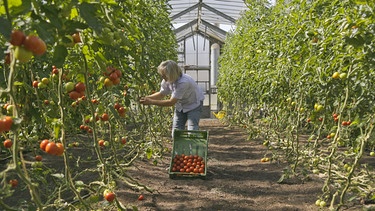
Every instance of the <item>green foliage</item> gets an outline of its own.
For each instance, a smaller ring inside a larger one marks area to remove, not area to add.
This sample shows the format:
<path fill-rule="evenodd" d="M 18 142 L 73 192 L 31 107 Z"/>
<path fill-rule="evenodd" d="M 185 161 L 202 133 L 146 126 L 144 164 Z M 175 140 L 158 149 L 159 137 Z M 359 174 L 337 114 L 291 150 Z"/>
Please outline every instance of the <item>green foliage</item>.
<path fill-rule="evenodd" d="M 4 201 L 10 200 L 14 191 L 9 187 L 8 180 L 12 177 L 19 178 L 22 190 L 29 190 L 32 200 L 25 205 L 14 203 L 10 205 L 15 209 L 26 206 L 33 209 L 59 209 L 64 207 L 62 195 L 69 194 L 79 202 L 77 206 L 83 209 L 93 209 L 93 206 L 79 195 L 82 190 L 96 196 L 106 188 L 115 189 L 113 182 L 117 179 L 124 180 L 134 188 L 141 188 L 152 191 L 127 175 L 124 170 L 139 156 L 156 160 L 161 157 L 165 149 L 162 137 L 169 136 L 172 113 L 172 109 L 147 106 L 141 106 L 138 102 L 139 98 L 159 89 L 160 78 L 156 71 L 156 66 L 163 60 L 177 58 L 176 42 L 169 17 L 169 6 L 166 0 L 155 0 L 96 1 L 56 0 L 52 2 L 23 0 L 11 1 L 0 1 L 0 56 L 1 60 L 0 67 L 1 117 L 6 114 L 14 116 L 14 124 L 11 131 L 3 133 L 1 141 L 5 138 L 11 138 L 14 142 L 12 150 L 1 148 L 1 157 L 9 160 L 9 164 L 1 169 L 1 187 L 0 206 L 11 209 Z M 9 44 L 11 32 L 15 29 L 23 31 L 26 35 L 35 34 L 47 44 L 47 52 L 40 56 L 34 56 L 28 63 L 20 63 L 15 59 L 13 46 Z M 63 159 L 58 157 L 55 159 L 63 161 L 64 169 L 58 169 L 19 157 L 20 153 L 40 154 L 39 143 L 44 139 L 62 143 L 65 148 Z M 86 88 L 84 95 L 77 99 L 71 99 L 63 87 L 70 82 L 74 83 L 83 82 Z M 122 73 L 120 79 L 114 86 L 106 86 L 104 80 L 111 77 L 109 72 L 114 68 Z M 78 144 L 89 152 L 93 152 L 94 158 L 83 158 L 69 150 Z M 78 166 L 93 159 L 97 163 L 98 169 L 76 169 L 72 163 Z M 84 185 L 77 185 L 77 179 L 88 174 L 98 176 Z M 32 86 L 33 81 L 41 82 L 44 77 L 50 82 L 36 88 Z M 109 142 L 104 151 L 97 143 L 101 138 Z M 113 107 L 118 103 L 127 111 L 123 114 Z M 99 120 L 104 113 L 109 115 L 109 121 Z M 15 107 L 11 114 L 6 108 L 7 104 Z M 118 201 L 110 205 L 125 209 Z M 77 32 L 82 42 L 75 42 L 74 37 Z M 8 55 L 12 61 L 9 65 L 4 58 Z M 120 143 L 121 138 L 126 138 L 126 146 Z M 85 126 L 91 130 L 81 130 L 79 126 Z M 74 206 L 68 201 L 70 210 Z M 71 140 L 74 136 L 82 138 Z"/>
<path fill-rule="evenodd" d="M 373 9 L 375 5 L 373 1 L 337 1 L 320 0 L 316 1 L 291 1 L 287 4 L 283 1 L 277 1 L 276 5 L 271 7 L 264 1 L 248 1 L 249 9 L 237 22 L 236 30 L 228 35 L 223 53 L 220 59 L 221 68 L 218 80 L 218 95 L 227 113 L 227 122 L 248 126 L 249 132 L 256 133 L 272 143 L 274 152 L 283 149 L 290 166 L 285 174 L 302 175 L 314 168 L 319 168 L 329 176 L 323 188 L 323 199 L 340 198 L 339 206 L 344 204 L 346 192 L 358 192 L 358 183 L 368 183 L 359 177 L 366 169 L 358 164 L 365 152 L 374 148 L 372 138 L 375 88 L 374 55 L 375 51 L 374 34 L 375 30 Z M 259 128 L 253 127 L 254 117 L 249 111 L 265 109 L 268 116 L 260 120 Z M 343 158 L 356 168 L 349 175 L 343 171 Z M 299 135 L 306 134 L 314 137 L 311 143 L 303 143 Z M 319 158 L 319 166 L 312 166 L 308 164 L 312 156 Z M 336 72 L 345 73 L 347 77 L 337 78 L 331 77 Z M 350 120 L 353 124 L 349 128 L 340 123 Z M 332 132 L 337 135 L 329 139 L 325 137 Z M 371 190 L 361 190 L 361 194 L 370 194 Z M 331 114 L 337 114 L 338 118 L 335 122 Z M 343 188 L 333 188 L 339 183 Z M 341 178 L 346 178 L 347 183 L 342 182 Z M 342 150 L 337 150 L 341 146 L 346 148 Z M 322 109 L 315 109 L 320 104 Z M 336 200 L 332 200 L 332 207 Z"/>

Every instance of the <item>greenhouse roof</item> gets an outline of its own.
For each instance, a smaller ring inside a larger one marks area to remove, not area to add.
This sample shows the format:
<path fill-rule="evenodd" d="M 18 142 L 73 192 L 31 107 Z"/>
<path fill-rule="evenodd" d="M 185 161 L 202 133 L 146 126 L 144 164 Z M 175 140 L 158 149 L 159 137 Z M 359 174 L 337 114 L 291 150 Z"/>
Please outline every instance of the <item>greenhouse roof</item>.
<path fill-rule="evenodd" d="M 178 41 L 181 41 L 195 34 L 199 34 L 215 42 L 224 43 L 227 31 L 221 27 L 224 26 L 234 26 L 236 21 L 240 16 L 242 11 L 246 10 L 248 8 L 243 0 L 170 0 L 169 3 L 172 8 L 170 16 L 175 28 L 174 30 Z"/>

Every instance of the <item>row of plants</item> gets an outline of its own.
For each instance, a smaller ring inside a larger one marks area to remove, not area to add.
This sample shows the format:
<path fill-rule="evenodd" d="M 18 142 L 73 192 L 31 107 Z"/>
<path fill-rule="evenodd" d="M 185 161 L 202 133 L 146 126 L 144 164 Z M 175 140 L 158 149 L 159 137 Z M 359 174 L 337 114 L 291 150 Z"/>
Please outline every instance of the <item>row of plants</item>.
<path fill-rule="evenodd" d="M 127 168 L 133 165 L 135 159 L 139 158 L 152 159 L 156 165 L 166 149 L 160 137 L 169 137 L 169 126 L 172 113 L 169 108 L 147 107 L 141 106 L 138 102 L 139 97 L 149 94 L 158 89 L 160 80 L 155 67 L 163 60 L 176 58 L 176 42 L 169 18 L 169 6 L 166 0 L 84 1 L 74 1 L 58 0 L 50 2 L 25 0 L 15 1 L 2 0 L 0 4 L 0 59 L 0 102 L 1 106 L 0 123 L 1 142 L 0 161 L 0 208 L 7 210 L 89 210 L 116 207 L 120 210 L 126 210 L 130 205 L 122 204 L 116 194 L 118 182 L 125 183 L 129 189 L 150 191 L 154 191 L 127 174 Z"/>
<path fill-rule="evenodd" d="M 287 164 L 279 183 L 288 178 L 306 179 L 317 173 L 322 179 L 322 193 L 317 198 L 316 204 L 321 207 L 327 206 L 331 209 L 339 209 L 345 206 L 353 206 L 359 204 L 373 203 L 375 199 L 374 182 L 374 154 L 375 142 L 373 129 L 375 118 L 374 114 L 375 54 L 375 30 L 374 1 L 336 0 L 319 0 L 315 1 L 293 0 L 288 2 L 280 1 L 271 6 L 268 1 L 246 1 L 249 8 L 238 21 L 235 30 L 227 36 L 226 44 L 220 59 L 220 72 L 218 82 L 218 94 L 226 114 L 223 120 L 247 129 L 250 138 L 258 137 L 262 138 L 267 149 L 266 156 L 272 155 L 271 160 Z"/>

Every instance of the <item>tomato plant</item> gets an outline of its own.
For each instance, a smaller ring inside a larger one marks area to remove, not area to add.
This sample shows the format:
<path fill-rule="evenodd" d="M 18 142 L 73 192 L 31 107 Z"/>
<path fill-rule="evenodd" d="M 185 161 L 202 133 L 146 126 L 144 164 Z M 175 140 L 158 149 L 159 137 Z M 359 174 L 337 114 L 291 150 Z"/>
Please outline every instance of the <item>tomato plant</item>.
<path fill-rule="evenodd" d="M 373 14 L 374 2 L 364 1 L 336 1 L 321 0 L 317 1 L 291 1 L 286 4 L 280 0 L 273 7 L 265 1 L 248 2 L 250 8 L 237 22 L 236 30 L 228 35 L 220 60 L 221 67 L 218 79 L 218 96 L 223 105 L 223 111 L 227 114 L 223 121 L 243 127 L 245 125 L 250 138 L 257 136 L 267 141 L 268 150 L 273 154 L 273 159 L 285 160 L 288 164 L 279 182 L 288 177 L 308 177 L 309 173 L 318 172 L 323 173 L 327 176 L 322 183 L 322 195 L 318 205 L 326 206 L 326 202 L 330 202 L 330 207 L 340 208 L 351 201 L 350 195 L 365 196 L 370 199 L 374 197 L 373 191 L 361 185 L 369 187 L 375 185 L 371 178 L 371 169 L 361 163 L 364 155 L 375 147 L 373 130 L 375 118 L 374 113 L 374 65 L 373 54 L 375 47 L 373 40 L 375 31 Z M 343 160 L 351 164 L 349 168 L 344 168 Z"/>
<path fill-rule="evenodd" d="M 0 67 L 3 73 L 0 77 L 1 105 L 8 105 L 0 116 L 0 132 L 13 141 L 12 150 L 4 150 L 10 166 L 15 166 L 0 172 L 1 176 L 18 175 L 20 182 L 21 190 L 29 190 L 30 195 L 27 204 L 21 204 L 21 200 L 14 200 L 18 190 L 11 190 L 5 185 L 0 186 L 1 207 L 5 209 L 23 209 L 26 205 L 30 209 L 65 209 L 92 210 L 99 206 L 97 201 L 86 201 L 81 195 L 82 190 L 93 196 L 107 188 L 115 189 L 114 180 L 119 179 L 136 188 L 153 191 L 146 186 L 137 183 L 136 179 L 128 177 L 125 170 L 139 156 L 157 160 L 163 155 L 162 137 L 168 134 L 172 110 L 165 108 L 145 107 L 138 104 L 138 98 L 150 93 L 159 86 L 159 78 L 155 67 L 164 59 L 177 59 L 176 42 L 168 16 L 169 7 L 166 0 L 148 1 L 143 0 L 109 1 L 55 1 L 52 5 L 39 0 L 33 1 L 0 1 L 0 42 L 1 46 L 0 58 L 9 58 Z M 94 168 L 81 169 L 76 167 L 92 161 L 97 162 Z M 86 157 L 76 153 L 82 148 L 93 155 Z M 124 205 L 116 202 L 109 205 L 123 210 Z M 19 155 L 33 153 L 31 161 Z M 43 163 L 36 155 L 43 152 Z M 106 140 L 101 147 L 97 140 Z M 61 168 L 48 163 L 60 163 Z M 64 199 L 68 203 L 60 203 L 63 195 Z M 119 104 L 119 108 L 114 108 L 115 103 Z M 95 178 L 86 175 L 95 175 Z"/>

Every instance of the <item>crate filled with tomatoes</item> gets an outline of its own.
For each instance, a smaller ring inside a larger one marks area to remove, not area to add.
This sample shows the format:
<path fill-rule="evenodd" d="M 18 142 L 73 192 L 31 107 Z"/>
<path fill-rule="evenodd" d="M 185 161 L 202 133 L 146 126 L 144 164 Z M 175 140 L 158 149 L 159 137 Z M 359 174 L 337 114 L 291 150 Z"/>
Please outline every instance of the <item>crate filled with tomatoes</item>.
<path fill-rule="evenodd" d="M 169 177 L 173 179 L 179 176 L 190 177 L 198 177 L 205 178 L 207 170 L 207 162 L 208 140 L 208 131 L 184 130 L 174 130 L 174 137 L 172 154 L 169 171 Z"/>

